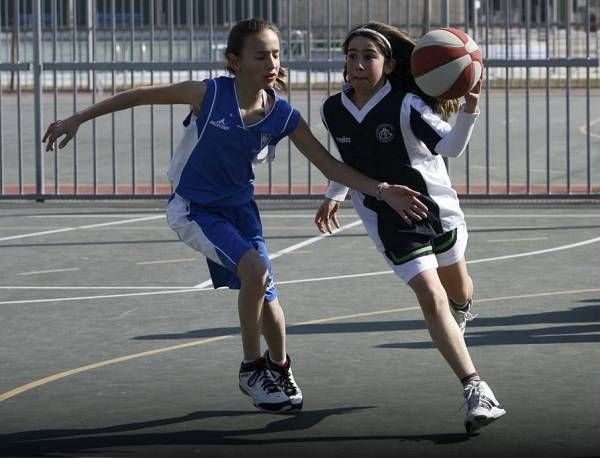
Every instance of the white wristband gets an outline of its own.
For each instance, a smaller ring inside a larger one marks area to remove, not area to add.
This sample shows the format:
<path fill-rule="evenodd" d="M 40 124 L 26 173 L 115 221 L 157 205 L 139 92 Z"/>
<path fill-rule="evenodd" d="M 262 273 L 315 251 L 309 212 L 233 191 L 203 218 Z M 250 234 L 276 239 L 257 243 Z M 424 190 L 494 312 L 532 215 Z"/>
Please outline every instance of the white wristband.
<path fill-rule="evenodd" d="M 387 182 L 382 182 L 378 184 L 376 189 L 375 196 L 378 201 L 382 201 L 383 199 L 383 189 L 388 186 L 389 186 Z"/>

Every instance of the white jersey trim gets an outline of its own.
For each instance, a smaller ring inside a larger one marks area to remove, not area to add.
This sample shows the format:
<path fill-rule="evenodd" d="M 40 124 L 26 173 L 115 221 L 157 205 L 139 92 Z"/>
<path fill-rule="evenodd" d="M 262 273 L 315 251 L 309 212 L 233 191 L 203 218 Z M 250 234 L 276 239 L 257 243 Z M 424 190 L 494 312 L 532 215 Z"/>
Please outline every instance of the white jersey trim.
<path fill-rule="evenodd" d="M 215 80 L 208 80 L 214 84 L 214 94 L 210 109 L 203 127 L 199 135 L 197 135 L 197 130 L 196 121 L 198 116 L 192 114 L 188 125 L 183 128 L 183 136 L 175 150 L 167 174 L 174 190 L 178 188 L 183 170 L 195 148 L 198 143 L 202 138 L 206 128 L 210 120 L 217 97 L 217 91 L 218 87 Z"/>
<path fill-rule="evenodd" d="M 391 86 L 390 82 L 386 80 L 386 82 L 382 88 L 378 90 L 364 106 L 359 110 L 349 97 L 347 95 L 343 90 L 341 96 L 341 101 L 343 105 L 352 115 L 358 123 L 361 123 L 370 111 L 391 91 Z"/>

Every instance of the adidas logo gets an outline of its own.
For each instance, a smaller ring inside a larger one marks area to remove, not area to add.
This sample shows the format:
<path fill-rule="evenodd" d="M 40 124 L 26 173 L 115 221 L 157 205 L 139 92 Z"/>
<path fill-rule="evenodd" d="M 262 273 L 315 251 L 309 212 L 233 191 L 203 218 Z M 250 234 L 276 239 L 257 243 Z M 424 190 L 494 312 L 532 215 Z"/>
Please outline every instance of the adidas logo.
<path fill-rule="evenodd" d="M 224 118 L 222 119 L 217 121 L 211 120 L 209 123 L 209 124 L 222 130 L 228 130 L 231 128 L 225 124 L 225 120 Z"/>

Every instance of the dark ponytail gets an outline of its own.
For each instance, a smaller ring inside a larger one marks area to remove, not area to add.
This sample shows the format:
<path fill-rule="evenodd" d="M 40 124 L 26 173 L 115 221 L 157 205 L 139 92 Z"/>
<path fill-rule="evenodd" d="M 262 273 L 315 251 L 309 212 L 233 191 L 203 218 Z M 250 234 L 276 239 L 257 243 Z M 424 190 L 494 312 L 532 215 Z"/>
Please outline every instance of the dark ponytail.
<path fill-rule="evenodd" d="M 440 114 L 444 119 L 448 119 L 452 114 L 458 111 L 459 103 L 457 99 L 442 99 L 430 96 L 424 93 L 417 85 L 410 69 L 410 58 L 415 45 L 415 42 L 407 35 L 395 27 L 379 22 L 373 21 L 362 26 L 376 31 L 385 36 L 391 44 L 393 57 L 396 62 L 395 68 L 388 77 L 393 88 L 405 92 L 410 92 L 417 95 L 436 113 Z"/>

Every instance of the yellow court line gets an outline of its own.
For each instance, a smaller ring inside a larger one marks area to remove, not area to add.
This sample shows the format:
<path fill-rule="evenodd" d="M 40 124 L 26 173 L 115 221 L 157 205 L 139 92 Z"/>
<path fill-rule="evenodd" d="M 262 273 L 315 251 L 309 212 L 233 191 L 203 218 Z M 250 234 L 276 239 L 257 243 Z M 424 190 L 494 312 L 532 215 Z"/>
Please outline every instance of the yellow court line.
<path fill-rule="evenodd" d="M 91 364 L 52 375 L 29 383 L 18 387 L 4 393 L 0 394 L 0 402 L 4 401 L 11 398 L 46 384 L 74 375 L 102 367 L 139 358 L 214 342 L 220 341 L 231 338 L 238 334 L 229 334 L 226 335 L 202 339 L 176 345 L 128 355 Z M 290 327 L 297 326 L 315 324 L 348 319 L 407 311 L 418 310 L 418 306 L 398 308 L 331 317 L 291 324 Z M 483 303 L 497 301 L 523 299 L 558 295 L 577 294 L 600 292 L 600 288 L 593 288 L 591 289 L 581 289 L 507 296 L 482 299 L 477 299 L 477 303 Z"/>
<path fill-rule="evenodd" d="M 226 335 L 203 339 L 177 345 L 129 355 L 99 362 L 66 371 L 49 376 L 21 386 L 0 395 L 0 402 L 8 399 L 45 384 L 65 378 L 69 376 L 106 366 L 143 357 L 203 344 L 222 340 L 233 337 L 233 335 Z"/>

